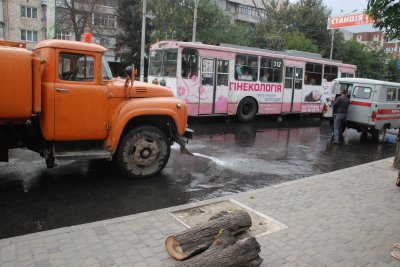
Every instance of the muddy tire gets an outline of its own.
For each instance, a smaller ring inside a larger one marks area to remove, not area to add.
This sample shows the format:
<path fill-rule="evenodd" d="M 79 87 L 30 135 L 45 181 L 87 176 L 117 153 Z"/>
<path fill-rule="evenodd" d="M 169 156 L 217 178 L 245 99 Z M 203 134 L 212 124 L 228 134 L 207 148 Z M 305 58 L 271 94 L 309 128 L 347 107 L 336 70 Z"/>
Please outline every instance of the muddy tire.
<path fill-rule="evenodd" d="M 372 137 L 374 142 L 381 143 L 385 141 L 385 139 L 387 127 L 385 124 L 380 130 L 375 129 L 372 133 Z"/>
<path fill-rule="evenodd" d="M 257 104 L 256 102 L 253 98 L 249 97 L 245 97 L 239 104 L 237 110 L 236 115 L 239 121 L 244 122 L 248 122 L 252 121 L 255 117 L 257 112 Z"/>
<path fill-rule="evenodd" d="M 142 126 L 130 130 L 122 139 L 117 150 L 115 160 L 118 166 L 123 172 L 123 173 L 129 177 L 138 178 L 143 178 L 156 175 L 163 169 L 169 160 L 170 150 L 169 142 L 165 134 L 158 128 L 151 126 Z"/>

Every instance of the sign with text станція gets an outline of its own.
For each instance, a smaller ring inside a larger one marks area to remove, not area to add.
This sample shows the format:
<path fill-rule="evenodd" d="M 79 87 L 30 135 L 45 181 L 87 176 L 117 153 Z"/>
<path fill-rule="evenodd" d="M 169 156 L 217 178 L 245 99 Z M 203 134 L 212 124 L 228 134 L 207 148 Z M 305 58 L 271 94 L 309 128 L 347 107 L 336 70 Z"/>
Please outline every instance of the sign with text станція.
<path fill-rule="evenodd" d="M 373 20 L 370 18 L 368 14 L 361 13 L 363 14 L 354 14 L 342 16 L 328 18 L 328 29 L 334 29 L 347 27 L 354 26 L 364 25 L 369 24 L 373 24 Z"/>

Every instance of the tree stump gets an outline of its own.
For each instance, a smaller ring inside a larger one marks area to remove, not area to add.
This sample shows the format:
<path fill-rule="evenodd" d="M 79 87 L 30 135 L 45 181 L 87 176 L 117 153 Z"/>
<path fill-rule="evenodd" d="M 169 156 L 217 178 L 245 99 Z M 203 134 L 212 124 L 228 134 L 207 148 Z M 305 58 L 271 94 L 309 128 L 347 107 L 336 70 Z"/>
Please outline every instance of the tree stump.
<path fill-rule="evenodd" d="M 245 266 L 254 267 L 258 266 L 262 263 L 263 259 L 259 257 L 258 253 L 261 251 L 259 244 L 254 237 L 252 237 L 247 239 L 239 241 L 238 242 L 227 247 L 223 248 L 223 246 L 212 246 L 205 252 L 185 261 L 178 265 L 178 267 L 195 267 L 199 266 L 206 267 L 236 267 Z"/>
<path fill-rule="evenodd" d="M 212 217 L 208 222 L 201 224 L 177 234 L 167 237 L 165 244 L 166 249 L 172 258 L 179 260 L 184 260 L 195 254 L 199 253 L 207 249 L 213 242 L 215 238 L 221 230 L 227 231 L 234 235 L 236 235 L 250 228 L 252 224 L 249 214 L 244 211 L 241 210 L 228 213 L 224 212 Z"/>

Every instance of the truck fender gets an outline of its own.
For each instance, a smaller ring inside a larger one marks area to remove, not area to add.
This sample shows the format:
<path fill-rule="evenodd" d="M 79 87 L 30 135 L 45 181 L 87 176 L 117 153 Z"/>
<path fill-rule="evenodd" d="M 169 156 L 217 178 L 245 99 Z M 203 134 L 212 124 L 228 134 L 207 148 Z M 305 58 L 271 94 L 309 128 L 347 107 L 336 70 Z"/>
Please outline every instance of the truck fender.
<path fill-rule="evenodd" d="M 115 152 L 120 139 L 123 132 L 127 126 L 130 121 L 135 118 L 141 116 L 168 116 L 174 121 L 177 128 L 178 134 L 183 134 L 185 131 L 186 122 L 179 119 L 183 116 L 178 116 L 178 111 L 170 108 L 150 107 L 139 107 L 134 103 L 126 103 L 113 118 L 112 121 L 110 132 L 106 140 L 106 149 L 110 151 Z"/>

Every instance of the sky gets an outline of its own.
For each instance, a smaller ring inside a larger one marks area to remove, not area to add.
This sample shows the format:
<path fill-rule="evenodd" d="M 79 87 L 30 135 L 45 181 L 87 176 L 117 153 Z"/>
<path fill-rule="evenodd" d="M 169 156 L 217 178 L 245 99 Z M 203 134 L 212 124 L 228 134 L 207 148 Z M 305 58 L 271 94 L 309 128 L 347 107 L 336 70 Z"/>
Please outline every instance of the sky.
<path fill-rule="evenodd" d="M 368 0 L 324 0 L 323 1 L 328 8 L 331 8 L 332 12 L 331 14 L 332 16 L 336 16 L 345 15 L 353 13 L 352 10 L 353 11 L 357 9 L 354 13 L 362 13 L 367 7 Z M 369 25 L 365 25 L 363 26 L 349 27 L 344 29 L 352 32 L 373 31 L 377 31 L 377 29 L 371 28 L 373 27 Z M 297 2 L 297 0 L 291 0 L 291 2 Z"/>

